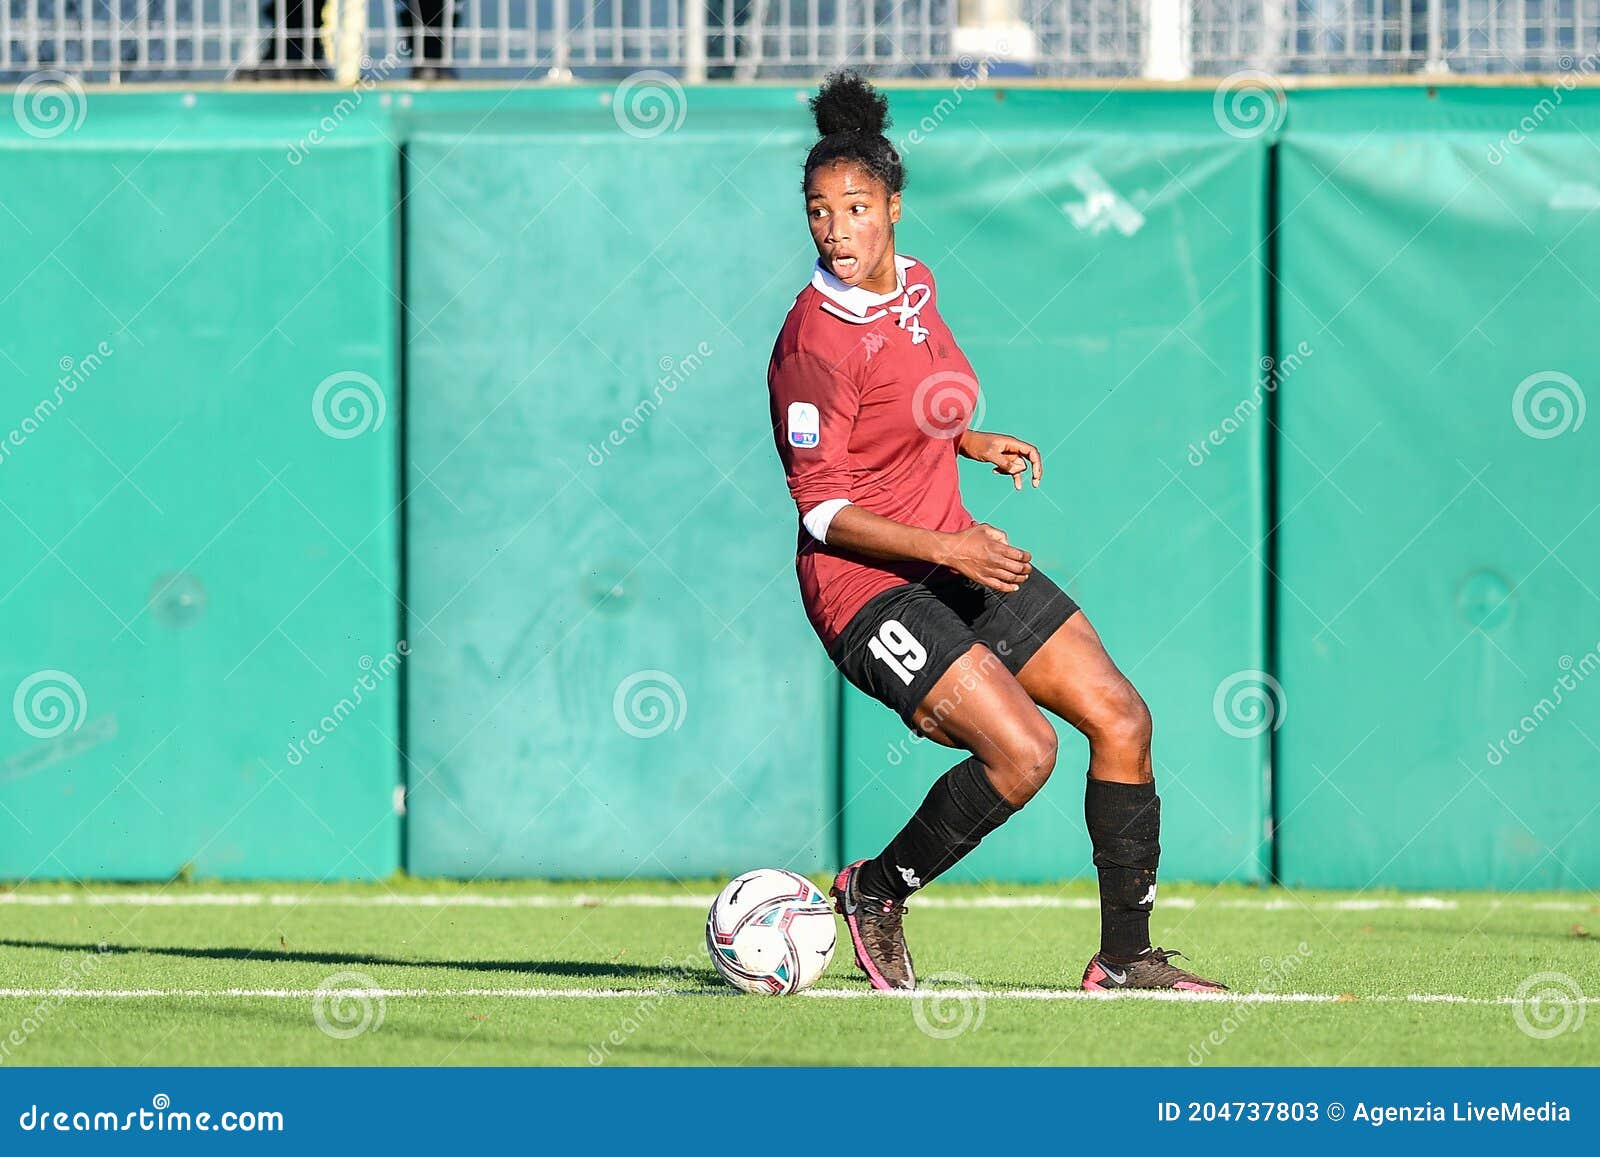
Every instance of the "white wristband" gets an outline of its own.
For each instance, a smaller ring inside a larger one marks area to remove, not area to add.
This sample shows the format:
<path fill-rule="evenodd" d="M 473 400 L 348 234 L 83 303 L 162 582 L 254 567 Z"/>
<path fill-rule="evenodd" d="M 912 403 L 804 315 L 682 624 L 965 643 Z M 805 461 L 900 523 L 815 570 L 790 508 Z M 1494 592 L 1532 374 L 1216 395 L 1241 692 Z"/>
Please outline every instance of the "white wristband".
<path fill-rule="evenodd" d="M 817 540 L 825 544 L 827 531 L 832 521 L 839 511 L 852 503 L 847 499 L 831 499 L 820 503 L 803 516 L 802 522 L 808 532 Z"/>

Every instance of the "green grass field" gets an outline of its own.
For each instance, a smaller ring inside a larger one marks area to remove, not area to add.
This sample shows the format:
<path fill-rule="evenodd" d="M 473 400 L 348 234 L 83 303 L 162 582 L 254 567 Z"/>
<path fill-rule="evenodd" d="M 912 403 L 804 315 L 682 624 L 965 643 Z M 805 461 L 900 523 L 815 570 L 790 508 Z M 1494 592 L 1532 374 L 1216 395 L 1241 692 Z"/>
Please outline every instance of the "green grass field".
<path fill-rule="evenodd" d="M 912 905 L 906 925 L 927 991 L 916 998 L 870 995 L 843 944 L 814 992 L 788 999 L 739 996 L 718 982 L 702 950 L 704 904 L 713 884 L 451 884 L 402 881 L 362 887 L 183 885 L 128 887 L 26 886 L 0 895 L 0 1065 L 29 1065 L 948 1064 L 1064 1065 L 1423 1064 L 1567 1065 L 1600 1063 L 1600 911 L 1595 896 L 1448 894 L 1433 897 L 1164 886 L 1155 924 L 1157 943 L 1186 950 L 1197 970 L 1229 982 L 1240 994 L 1230 999 L 1095 998 L 1072 994 L 1098 929 L 1091 888 L 936 885 Z"/>

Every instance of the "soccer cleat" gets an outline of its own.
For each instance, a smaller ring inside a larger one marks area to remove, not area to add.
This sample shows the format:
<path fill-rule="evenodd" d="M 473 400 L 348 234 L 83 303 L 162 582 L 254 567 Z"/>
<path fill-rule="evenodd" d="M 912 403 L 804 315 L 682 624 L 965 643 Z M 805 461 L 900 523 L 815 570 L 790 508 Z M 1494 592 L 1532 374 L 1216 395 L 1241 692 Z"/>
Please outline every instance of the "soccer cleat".
<path fill-rule="evenodd" d="M 904 938 L 902 923 L 905 908 L 903 903 L 892 900 L 860 896 L 856 883 L 864 860 L 851 864 L 839 872 L 830 890 L 840 915 L 844 917 L 852 943 L 857 966 L 864 972 L 875 989 L 888 991 L 915 989 L 915 977 L 911 957 Z"/>
<path fill-rule="evenodd" d="M 1182 953 L 1157 947 L 1147 948 L 1133 963 L 1117 964 L 1106 961 L 1098 952 L 1088 963 L 1082 981 L 1082 988 L 1087 991 L 1110 992 L 1125 990 L 1164 990 L 1200 993 L 1227 992 L 1227 986 L 1215 981 L 1206 979 L 1171 965 L 1170 960 Z"/>

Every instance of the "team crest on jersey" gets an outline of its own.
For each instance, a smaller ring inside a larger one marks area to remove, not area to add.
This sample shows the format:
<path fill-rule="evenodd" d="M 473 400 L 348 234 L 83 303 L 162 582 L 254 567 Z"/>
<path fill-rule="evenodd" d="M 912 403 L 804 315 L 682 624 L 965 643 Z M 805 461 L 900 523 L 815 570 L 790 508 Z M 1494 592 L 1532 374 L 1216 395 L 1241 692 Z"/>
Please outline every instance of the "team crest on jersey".
<path fill-rule="evenodd" d="M 930 331 L 920 323 L 920 312 L 930 299 L 932 294 L 931 288 L 922 282 L 907 286 L 900 302 L 889 306 L 890 311 L 898 315 L 897 325 L 911 333 L 913 345 L 921 344 L 927 337 Z"/>
<path fill-rule="evenodd" d="M 787 412 L 787 434 L 790 445 L 800 448 L 813 448 L 818 446 L 820 441 L 820 423 L 818 410 L 814 404 L 803 402 L 791 402 Z"/>

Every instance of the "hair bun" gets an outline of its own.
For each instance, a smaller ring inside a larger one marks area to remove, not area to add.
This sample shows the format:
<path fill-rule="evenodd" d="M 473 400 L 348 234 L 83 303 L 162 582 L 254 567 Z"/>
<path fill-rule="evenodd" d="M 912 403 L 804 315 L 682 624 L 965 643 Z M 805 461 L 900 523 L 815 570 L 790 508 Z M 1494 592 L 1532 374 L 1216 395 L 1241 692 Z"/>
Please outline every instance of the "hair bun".
<path fill-rule="evenodd" d="M 818 93 L 808 101 L 819 132 L 824 137 L 840 133 L 853 132 L 881 135 L 891 122 L 888 98 L 880 93 L 863 77 L 853 70 L 841 70 L 828 74 Z"/>

